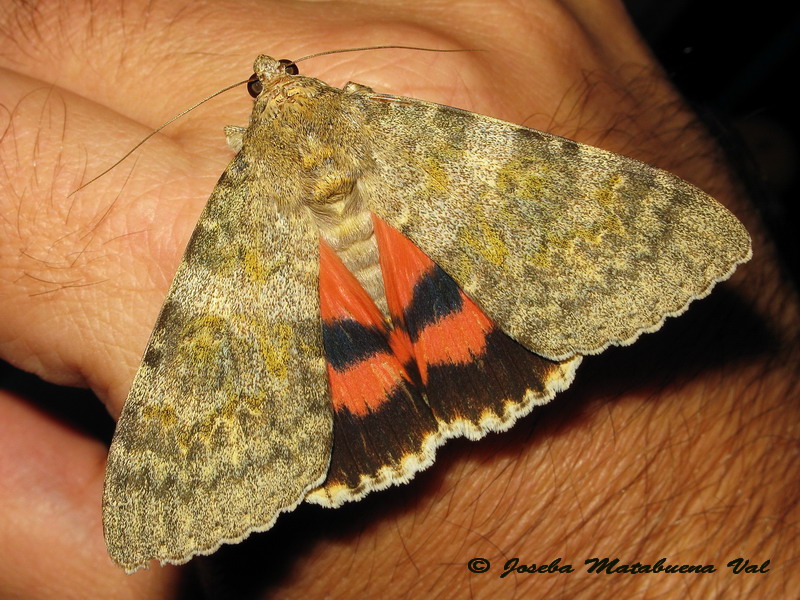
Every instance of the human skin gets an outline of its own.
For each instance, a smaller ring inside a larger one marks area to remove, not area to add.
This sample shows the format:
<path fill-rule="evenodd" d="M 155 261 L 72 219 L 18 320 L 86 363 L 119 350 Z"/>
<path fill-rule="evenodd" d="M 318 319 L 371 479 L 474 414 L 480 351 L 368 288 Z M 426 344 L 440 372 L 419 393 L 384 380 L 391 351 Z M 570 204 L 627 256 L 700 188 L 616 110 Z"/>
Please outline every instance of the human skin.
<path fill-rule="evenodd" d="M 117 418 L 173 273 L 203 205 L 231 156 L 220 129 L 226 124 L 246 125 L 251 101 L 243 87 L 227 93 L 169 127 L 115 169 L 74 195 L 69 193 L 114 162 L 157 125 L 213 91 L 247 76 L 257 53 L 294 58 L 326 49 L 395 43 L 440 48 L 477 48 L 482 51 L 450 54 L 385 50 L 320 57 L 300 64 L 301 72 L 340 87 L 350 79 L 381 91 L 439 102 L 548 131 L 638 158 L 668 169 L 714 195 L 743 221 L 753 237 L 754 259 L 685 315 L 634 345 L 585 360 L 573 387 L 510 431 L 475 443 L 456 441 L 441 450 L 437 463 L 407 486 L 373 494 L 362 502 L 334 511 L 306 506 L 280 518 L 276 527 L 191 568 L 156 567 L 127 576 L 107 558 L 99 516 L 106 445 L 64 425 L 23 394 L 0 391 L 0 596 L 19 598 L 170 598 L 183 578 L 210 570 L 230 589 L 277 597 L 598 597 L 783 597 L 800 586 L 793 564 L 797 548 L 798 300 L 781 276 L 772 245 L 721 154 L 666 81 L 616 0 L 468 3 L 391 1 L 362 3 L 134 1 L 119 3 L 3 3 L 0 19 L 0 358 L 49 382 L 91 388 Z M 714 564 L 719 571 L 705 575 L 589 575 L 582 562 L 593 556 L 651 563 L 665 556 L 670 564 Z M 523 562 L 572 564 L 576 573 L 497 576 L 512 556 Z M 724 565 L 737 557 L 770 562 L 769 573 L 733 575 Z M 490 573 L 472 574 L 465 565 L 474 556 L 492 561 Z"/>

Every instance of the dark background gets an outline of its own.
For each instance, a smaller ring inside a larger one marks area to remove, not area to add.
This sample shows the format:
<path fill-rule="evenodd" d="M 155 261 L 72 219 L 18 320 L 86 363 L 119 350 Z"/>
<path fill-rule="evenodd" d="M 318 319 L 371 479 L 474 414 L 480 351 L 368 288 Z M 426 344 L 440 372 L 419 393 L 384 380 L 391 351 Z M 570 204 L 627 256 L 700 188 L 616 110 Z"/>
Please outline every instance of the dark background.
<path fill-rule="evenodd" d="M 624 0 L 630 14 L 670 77 L 717 137 L 743 180 L 775 239 L 787 267 L 787 275 L 796 282 L 800 269 L 797 238 L 800 151 L 800 118 L 798 114 L 798 94 L 792 86 L 800 76 L 800 7 L 797 3 L 772 0 L 745 3 L 715 0 Z"/>

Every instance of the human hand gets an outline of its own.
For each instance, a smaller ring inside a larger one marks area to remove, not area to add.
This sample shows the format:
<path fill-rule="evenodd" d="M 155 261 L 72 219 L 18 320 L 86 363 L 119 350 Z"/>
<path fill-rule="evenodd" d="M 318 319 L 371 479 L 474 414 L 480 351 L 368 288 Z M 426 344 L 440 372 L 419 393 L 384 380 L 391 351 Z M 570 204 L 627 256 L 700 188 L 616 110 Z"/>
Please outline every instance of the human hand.
<path fill-rule="evenodd" d="M 782 479 L 785 457 L 770 440 L 788 438 L 796 416 L 786 401 L 790 385 L 796 385 L 796 304 L 778 278 L 770 250 L 715 149 L 658 71 L 617 3 L 541 2 L 521 7 L 514 3 L 460 6 L 449 3 L 320 4 L 268 2 L 253 6 L 230 2 L 199 5 L 170 0 L 161 5 L 101 4 L 88 14 L 79 5 L 0 8 L 4 43 L 0 123 L 2 266 L 0 350 L 4 359 L 53 383 L 90 386 L 117 417 L 180 255 L 209 193 L 231 156 L 220 131 L 223 124 L 245 125 L 251 101 L 244 90 L 229 92 L 171 126 L 113 171 L 76 194 L 68 194 L 118 158 L 147 133 L 209 92 L 249 75 L 253 58 L 261 52 L 291 58 L 326 49 L 392 43 L 447 48 L 480 48 L 481 52 L 446 54 L 388 50 L 321 57 L 300 65 L 302 72 L 341 87 L 349 79 L 385 92 L 448 104 L 595 144 L 666 167 L 716 196 L 744 220 L 754 238 L 755 257 L 726 286 L 661 333 L 583 364 L 574 388 L 503 436 L 492 436 L 478 444 L 455 442 L 440 452 L 440 462 L 407 487 L 381 493 L 335 512 L 309 507 L 282 517 L 276 528 L 241 546 L 270 565 L 274 547 L 286 548 L 276 566 L 241 575 L 257 590 L 266 578 L 279 595 L 393 594 L 393 590 L 502 592 L 510 584 L 530 595 L 588 586 L 578 577 L 498 579 L 493 572 L 510 555 L 540 562 L 563 555 L 578 564 L 595 553 L 627 555 L 647 563 L 668 554 L 671 563 L 724 562 L 749 549 L 766 559 L 777 555 L 781 538 L 763 534 L 754 521 L 789 519 L 784 509 L 795 482 Z M 28 590 L 31 598 L 64 597 L 160 597 L 173 593 L 175 569 L 158 569 L 127 577 L 106 557 L 99 521 L 104 445 L 63 428 L 24 400 L 7 394 L 0 404 L 2 548 L 9 554 L 0 568 L 0 590 Z M 776 576 L 741 581 L 722 571 L 712 580 L 612 578 L 602 593 L 687 589 L 779 589 Z M 492 574 L 471 575 L 464 565 L 472 556 L 486 556 L 495 564 Z M 774 333 L 773 345 L 751 343 L 763 330 Z M 238 546 L 220 553 L 242 559 Z M 304 542 L 294 539 L 304 525 Z"/>

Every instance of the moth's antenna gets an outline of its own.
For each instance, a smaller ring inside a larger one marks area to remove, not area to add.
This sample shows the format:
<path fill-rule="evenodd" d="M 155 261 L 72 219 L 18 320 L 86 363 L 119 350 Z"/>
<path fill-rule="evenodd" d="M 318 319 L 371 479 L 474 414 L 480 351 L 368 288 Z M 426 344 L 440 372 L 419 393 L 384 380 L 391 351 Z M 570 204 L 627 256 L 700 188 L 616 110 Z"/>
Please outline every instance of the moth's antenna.
<path fill-rule="evenodd" d="M 325 55 L 341 53 L 363 51 L 381 49 L 404 49 L 424 51 L 449 53 L 450 52 L 461 52 L 480 51 L 476 49 L 442 49 L 418 47 L 399 45 L 381 45 L 374 46 L 351 48 L 333 50 L 321 52 L 306 56 L 293 61 L 295 63 L 309 59 Z"/>
<path fill-rule="evenodd" d="M 175 121 L 211 99 L 235 87 L 248 83 L 249 79 L 228 86 L 216 92 L 205 98 L 171 118 L 156 129 L 152 131 L 123 156 L 109 167 L 70 193 L 68 197 L 83 189 L 112 170 L 127 158 L 153 136 Z M 479 51 L 475 49 L 442 49 L 397 45 L 374 46 L 340 49 L 321 52 L 306 56 L 291 62 L 295 63 L 324 55 L 380 49 L 404 49 L 434 52 L 460 52 Z"/>
<path fill-rule="evenodd" d="M 123 156 L 113 164 L 102 172 L 70 193 L 68 197 L 78 192 L 106 174 L 116 167 L 153 136 L 175 121 L 211 99 L 233 88 L 247 83 L 250 80 L 244 80 L 226 87 L 208 96 L 171 118 L 156 129 L 152 131 Z"/>

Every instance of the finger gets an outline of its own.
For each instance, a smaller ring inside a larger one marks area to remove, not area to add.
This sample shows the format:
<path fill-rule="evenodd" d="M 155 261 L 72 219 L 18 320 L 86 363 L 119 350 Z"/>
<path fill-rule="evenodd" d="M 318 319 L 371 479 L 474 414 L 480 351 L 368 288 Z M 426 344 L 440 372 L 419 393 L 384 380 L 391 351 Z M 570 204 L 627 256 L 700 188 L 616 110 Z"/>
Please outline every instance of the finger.
<path fill-rule="evenodd" d="M 107 131 L 142 132 L 142 128 L 85 99 L 5 71 L 0 92 L 4 134 L 0 140 L 0 249 L 2 285 L 0 289 L 0 354 L 10 362 L 54 382 L 75 385 L 90 385 L 104 396 L 114 391 L 121 397 L 131 375 L 118 367 L 139 360 L 130 356 L 130 333 L 144 337 L 139 319 L 152 320 L 191 227 L 184 214 L 193 220 L 202 208 L 202 199 L 213 186 L 214 177 L 193 173 L 197 160 L 166 139 L 153 140 L 150 153 L 112 172 L 89 188 L 70 196 L 88 172 L 98 172 L 109 156 L 120 156 L 126 143 Z M 221 166 L 226 161 L 221 155 L 216 160 Z"/>
<path fill-rule="evenodd" d="M 104 444 L 72 429 L 40 411 L 24 399 L 3 390 L 0 394 L 0 548 L 13 548 L 13 552 L 4 552 L 0 567 L 0 587 L 15 597 L 58 598 L 165 598 L 171 596 L 178 573 L 172 569 L 153 569 L 129 578 L 108 557 L 102 535 L 100 502 L 106 450 Z"/>

